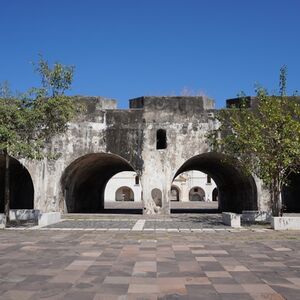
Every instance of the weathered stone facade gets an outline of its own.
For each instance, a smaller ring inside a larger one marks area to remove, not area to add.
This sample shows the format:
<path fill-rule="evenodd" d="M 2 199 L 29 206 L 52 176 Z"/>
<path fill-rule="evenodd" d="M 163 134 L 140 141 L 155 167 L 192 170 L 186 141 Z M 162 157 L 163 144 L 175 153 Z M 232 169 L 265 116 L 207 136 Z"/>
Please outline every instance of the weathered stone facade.
<path fill-rule="evenodd" d="M 219 192 L 219 206 L 221 211 L 268 210 L 267 195 L 258 179 L 251 177 L 247 177 L 234 166 L 224 162 L 222 155 L 211 152 L 206 142 L 206 133 L 215 126 L 214 115 L 215 111 L 213 100 L 203 97 L 143 97 L 130 100 L 130 108 L 125 110 L 117 109 L 115 100 L 109 100 L 99 97 L 79 97 L 74 101 L 80 101 L 87 107 L 86 112 L 79 116 L 77 120 L 71 123 L 66 134 L 55 138 L 49 147 L 62 154 L 57 161 L 44 160 L 40 161 L 21 160 L 22 165 L 28 170 L 22 175 L 17 175 L 21 167 L 15 172 L 15 176 L 24 176 L 17 180 L 17 198 L 13 199 L 11 203 L 18 202 L 18 197 L 29 198 L 34 194 L 33 207 L 44 211 L 81 212 L 101 212 L 104 206 L 104 192 L 107 181 L 115 174 L 122 171 L 135 171 L 140 177 L 143 193 L 144 213 L 169 213 L 172 181 L 180 173 L 191 170 L 198 170 L 209 174 L 217 184 Z M 27 200 L 21 206 L 28 206 L 31 200 Z M 13 208 L 31 208 L 29 207 L 19 207 L 17 203 Z M 0 167 L 3 171 L 3 161 L 0 160 Z M 14 165 L 18 166 L 17 160 Z M 0 180 L 4 181 L 1 175 Z"/>

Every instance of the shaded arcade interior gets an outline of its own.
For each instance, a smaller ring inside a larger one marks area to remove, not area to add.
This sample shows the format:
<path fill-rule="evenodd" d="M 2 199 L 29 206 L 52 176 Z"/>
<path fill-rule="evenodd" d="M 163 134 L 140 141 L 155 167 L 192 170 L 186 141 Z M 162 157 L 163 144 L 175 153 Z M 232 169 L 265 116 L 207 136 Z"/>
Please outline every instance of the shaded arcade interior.
<path fill-rule="evenodd" d="M 282 195 L 283 213 L 300 213 L 300 174 L 292 173 L 289 177 L 288 184 L 283 188 Z"/>
<path fill-rule="evenodd" d="M 174 179 L 184 172 L 195 170 L 205 173 L 214 180 L 218 188 L 213 191 L 213 202 L 218 202 L 216 209 L 212 209 L 211 212 L 220 212 L 227 211 L 240 213 L 244 210 L 257 210 L 257 191 L 255 181 L 251 176 L 247 176 L 232 163 L 230 163 L 225 158 L 225 156 L 220 154 L 211 152 L 192 157 L 182 165 L 176 173 Z M 175 213 L 182 212 L 193 212 L 192 209 L 186 209 L 182 210 L 178 209 L 171 209 L 171 212 Z M 195 212 L 210 212 L 210 210 L 198 208 Z"/>
<path fill-rule="evenodd" d="M 9 170 L 10 174 L 9 180 L 10 184 L 10 209 L 34 209 L 34 189 L 31 177 L 28 171 L 17 159 L 10 157 L 10 166 Z M 0 155 L 0 212 L 3 213 L 4 211 L 4 203 L 5 181 L 5 159 L 4 155 Z"/>
<path fill-rule="evenodd" d="M 105 189 L 108 182 L 115 174 L 125 171 L 134 171 L 133 167 L 124 159 L 116 155 L 107 153 L 94 153 L 92 154 L 84 155 L 73 162 L 67 167 L 62 177 L 61 183 L 64 194 L 66 208 L 64 209 L 69 213 L 142 213 L 142 208 L 105 208 Z M 131 201 L 132 198 L 132 194 L 129 193 L 128 196 Z"/>

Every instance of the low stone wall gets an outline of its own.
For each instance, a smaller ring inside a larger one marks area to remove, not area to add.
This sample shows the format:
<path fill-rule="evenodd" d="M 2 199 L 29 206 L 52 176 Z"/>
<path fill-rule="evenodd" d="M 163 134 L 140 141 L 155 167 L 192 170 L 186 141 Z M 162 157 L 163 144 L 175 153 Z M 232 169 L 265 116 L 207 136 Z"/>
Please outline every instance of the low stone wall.
<path fill-rule="evenodd" d="M 42 213 L 39 217 L 38 224 L 40 227 L 47 226 L 52 224 L 57 223 L 61 221 L 61 213 L 59 212 L 49 212 L 47 213 Z"/>
<path fill-rule="evenodd" d="M 5 217 L 4 214 L 0 214 L 0 229 L 4 229 L 5 227 L 5 220 L 4 222 Z"/>
<path fill-rule="evenodd" d="M 242 215 L 241 217 L 242 221 L 249 222 L 270 222 L 271 220 L 271 212 L 263 211 L 258 211 L 254 210 L 256 211 L 242 211 Z"/>
<path fill-rule="evenodd" d="M 38 222 L 39 227 L 45 226 L 59 222 L 61 219 L 61 214 L 60 212 L 56 212 L 42 213 L 38 210 L 16 209 L 12 209 L 14 210 L 10 210 L 10 220 L 13 221 L 33 221 Z M 0 214 L 0 229 L 6 228 L 5 227 L 5 216 L 4 214 Z"/>
<path fill-rule="evenodd" d="M 39 210 L 31 209 L 12 209 L 11 208 L 9 218 L 10 216 L 10 221 L 22 221 L 24 222 L 29 221 L 38 222 L 39 217 L 41 213 L 40 212 Z M 4 214 L 0 214 L 0 228 L 5 228 L 5 216 Z"/>
<path fill-rule="evenodd" d="M 271 220 L 271 225 L 274 230 L 300 230 L 300 217 L 272 217 Z"/>
<path fill-rule="evenodd" d="M 223 212 L 222 215 L 222 220 L 224 224 L 232 227 L 237 228 L 241 227 L 241 216 L 237 214 L 228 212 Z"/>
<path fill-rule="evenodd" d="M 28 220 L 38 221 L 39 215 L 42 213 L 38 210 L 32 209 L 11 209 L 10 212 L 10 220 L 13 221 L 30 221 Z"/>

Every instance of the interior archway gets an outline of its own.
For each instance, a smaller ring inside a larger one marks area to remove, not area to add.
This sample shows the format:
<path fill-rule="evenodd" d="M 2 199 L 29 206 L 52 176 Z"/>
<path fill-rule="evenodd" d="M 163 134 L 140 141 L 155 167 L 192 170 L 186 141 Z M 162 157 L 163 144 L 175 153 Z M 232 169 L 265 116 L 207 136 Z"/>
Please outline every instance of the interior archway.
<path fill-rule="evenodd" d="M 218 189 L 216 188 L 215 187 L 212 193 L 212 201 L 218 201 Z"/>
<path fill-rule="evenodd" d="M 169 200 L 174 201 L 180 201 L 180 190 L 177 186 L 173 185 L 172 184 L 171 191 L 171 199 Z"/>
<path fill-rule="evenodd" d="M 28 171 L 17 159 L 10 157 L 10 209 L 34 209 L 34 189 L 32 180 L 30 175 Z M 0 155 L 0 212 L 3 213 L 4 209 L 4 196 L 5 186 L 4 188 L 5 180 L 5 159 L 4 155 Z"/>
<path fill-rule="evenodd" d="M 115 200 L 118 201 L 134 201 L 134 195 L 133 191 L 130 187 L 124 186 L 119 188 L 118 188 L 115 194 Z"/>
<path fill-rule="evenodd" d="M 64 193 L 67 212 L 72 213 L 95 213 L 104 212 L 104 198 L 106 185 L 110 178 L 116 174 L 123 171 L 134 171 L 133 167 L 124 159 L 118 155 L 107 153 L 94 153 L 85 155 L 77 159 L 67 167 L 61 179 L 62 189 Z"/>
<path fill-rule="evenodd" d="M 186 161 L 178 170 L 175 175 L 174 179 L 181 173 L 193 170 L 201 171 L 209 175 L 216 183 L 218 190 L 218 207 L 219 211 L 227 211 L 240 213 L 244 210 L 257 210 L 257 191 L 255 182 L 252 176 L 247 176 L 235 166 L 238 164 L 229 163 L 225 156 L 218 153 L 211 152 L 195 156 Z"/>
<path fill-rule="evenodd" d="M 196 187 L 191 188 L 189 192 L 189 201 L 205 201 L 205 191 L 200 187 L 196 186 Z"/>

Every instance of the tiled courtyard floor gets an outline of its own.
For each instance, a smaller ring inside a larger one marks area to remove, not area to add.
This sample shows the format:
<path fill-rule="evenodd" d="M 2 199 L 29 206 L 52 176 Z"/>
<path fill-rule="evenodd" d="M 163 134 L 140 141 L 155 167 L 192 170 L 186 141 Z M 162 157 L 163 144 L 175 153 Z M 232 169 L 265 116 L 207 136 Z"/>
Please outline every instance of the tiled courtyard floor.
<path fill-rule="evenodd" d="M 203 213 L 199 214 L 172 214 L 168 216 L 159 215 L 155 217 L 142 215 L 122 215 L 100 214 L 91 215 L 77 214 L 64 215 L 62 221 L 58 223 L 50 225 L 42 229 L 49 230 L 80 230 L 119 231 L 137 230 L 142 231 L 153 231 L 153 230 L 178 232 L 183 231 L 185 232 L 202 231 L 234 230 L 230 227 L 223 224 L 221 214 L 208 214 Z M 246 230 L 266 231 L 271 229 L 270 224 L 252 224 L 242 223 L 243 229 Z M 139 226 L 136 225 L 138 221 Z"/>
<path fill-rule="evenodd" d="M 119 229 L 132 229 L 138 220 L 143 221 L 143 225 L 139 228 L 142 230 L 166 230 L 170 229 L 175 230 L 183 229 L 187 230 L 207 228 L 219 229 L 220 228 L 229 228 L 222 223 L 222 218 L 221 214 L 176 214 L 169 216 L 162 216 L 154 218 L 150 216 L 136 215 L 109 215 L 101 214 L 99 215 L 89 216 L 89 218 L 84 219 L 84 215 L 78 215 L 68 216 L 60 222 L 49 226 L 46 228 L 67 229 Z"/>
<path fill-rule="evenodd" d="M 273 231 L 259 232 L 250 230 L 244 231 L 215 230 L 198 232 L 120 231 L 88 231 L 40 230 L 0 230 L 0 299 L 71 299 L 75 300 L 96 299 L 241 299 L 300 299 L 300 232 L 277 232 Z"/>

